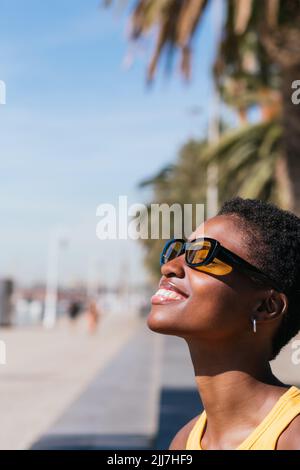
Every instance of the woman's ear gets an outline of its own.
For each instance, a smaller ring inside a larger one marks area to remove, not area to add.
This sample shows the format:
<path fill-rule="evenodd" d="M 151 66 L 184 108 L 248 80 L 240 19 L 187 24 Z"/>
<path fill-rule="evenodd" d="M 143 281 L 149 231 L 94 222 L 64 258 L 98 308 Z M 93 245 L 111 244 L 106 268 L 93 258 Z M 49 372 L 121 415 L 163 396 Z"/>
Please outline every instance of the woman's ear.
<path fill-rule="evenodd" d="M 264 298 L 260 300 L 259 304 L 257 306 L 253 316 L 257 321 L 269 321 L 277 318 L 281 316 L 286 313 L 288 306 L 288 300 L 286 295 L 275 290 L 271 288 L 271 290 L 266 291 L 266 294 Z"/>

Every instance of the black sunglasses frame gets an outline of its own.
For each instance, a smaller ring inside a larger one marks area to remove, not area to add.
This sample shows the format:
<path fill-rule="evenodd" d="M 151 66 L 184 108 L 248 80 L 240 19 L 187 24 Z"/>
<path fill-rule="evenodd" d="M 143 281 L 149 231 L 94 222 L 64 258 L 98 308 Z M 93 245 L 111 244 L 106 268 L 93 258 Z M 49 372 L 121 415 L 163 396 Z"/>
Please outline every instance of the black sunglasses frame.
<path fill-rule="evenodd" d="M 285 292 L 278 284 L 278 283 L 265 274 L 260 270 L 228 249 L 221 245 L 219 241 L 208 237 L 202 237 L 189 241 L 174 238 L 168 241 L 165 245 L 161 254 L 160 261 L 161 267 L 165 262 L 165 254 L 170 245 L 175 242 L 180 242 L 182 245 L 181 249 L 175 258 L 185 253 L 185 261 L 188 266 L 194 269 L 210 264 L 214 258 L 218 257 L 218 259 L 227 263 L 233 267 L 239 270 L 255 281 L 256 280 L 260 281 L 265 285 L 269 285 L 279 292 Z M 204 261 L 197 263 L 193 263 L 189 262 L 186 252 L 189 246 L 193 246 L 194 242 L 209 241 L 211 244 L 208 254 Z"/>

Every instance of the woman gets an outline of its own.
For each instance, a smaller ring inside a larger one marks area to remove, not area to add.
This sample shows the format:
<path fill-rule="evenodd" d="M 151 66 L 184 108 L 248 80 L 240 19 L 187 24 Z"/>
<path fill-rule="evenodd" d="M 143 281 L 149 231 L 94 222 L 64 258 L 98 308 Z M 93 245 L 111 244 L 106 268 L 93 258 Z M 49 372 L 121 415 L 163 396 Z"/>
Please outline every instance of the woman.
<path fill-rule="evenodd" d="M 169 448 L 185 450 L 228 449 L 300 449 L 300 389 L 283 383 L 273 375 L 269 362 L 300 329 L 300 219 L 291 213 L 259 200 L 243 199 L 238 197 L 226 202 L 216 216 L 204 222 L 190 237 L 187 243 L 183 240 L 170 241 L 166 245 L 161 257 L 161 268 L 162 276 L 158 291 L 152 298 L 152 308 L 147 320 L 148 327 L 155 332 L 182 337 L 188 345 L 194 369 L 196 384 L 205 410 L 181 428 L 174 437 Z"/>

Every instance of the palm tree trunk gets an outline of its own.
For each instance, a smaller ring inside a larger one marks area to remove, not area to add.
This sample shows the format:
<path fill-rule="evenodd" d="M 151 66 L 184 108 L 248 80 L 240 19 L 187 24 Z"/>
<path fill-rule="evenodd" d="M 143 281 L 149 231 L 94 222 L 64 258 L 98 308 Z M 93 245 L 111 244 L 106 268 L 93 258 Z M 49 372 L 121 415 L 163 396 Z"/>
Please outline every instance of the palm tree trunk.
<path fill-rule="evenodd" d="M 282 88 L 283 100 L 283 123 L 284 129 L 283 142 L 283 146 L 286 157 L 287 169 L 291 184 L 291 210 L 300 216 L 300 104 L 294 104 L 292 101 L 292 95 L 293 91 L 292 86 L 293 81 L 300 79 L 300 63 L 295 66 L 283 70 Z"/>

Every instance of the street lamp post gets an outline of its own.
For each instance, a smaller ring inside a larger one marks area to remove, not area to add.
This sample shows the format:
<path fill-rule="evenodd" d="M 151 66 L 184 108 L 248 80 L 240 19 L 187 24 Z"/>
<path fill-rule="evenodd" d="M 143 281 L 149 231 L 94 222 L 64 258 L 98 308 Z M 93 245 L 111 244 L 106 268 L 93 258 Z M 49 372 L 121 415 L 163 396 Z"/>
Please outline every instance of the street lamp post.
<path fill-rule="evenodd" d="M 53 328 L 55 325 L 57 317 L 57 309 L 58 287 L 58 272 L 59 250 L 65 247 L 67 243 L 67 239 L 56 234 L 50 242 L 48 254 L 47 285 L 46 283 L 45 311 L 43 320 L 43 324 L 45 328 Z"/>
<path fill-rule="evenodd" d="M 218 165 L 215 163 L 209 163 L 207 171 L 207 219 L 215 216 L 218 210 Z M 209 143 L 212 145 L 216 144 L 219 140 L 220 106 L 220 96 L 215 84 L 213 85 L 212 100 L 211 113 L 209 121 L 208 138 Z M 223 5 L 221 0 L 214 0 L 212 15 L 215 34 L 216 48 L 220 40 L 223 21 Z"/>

